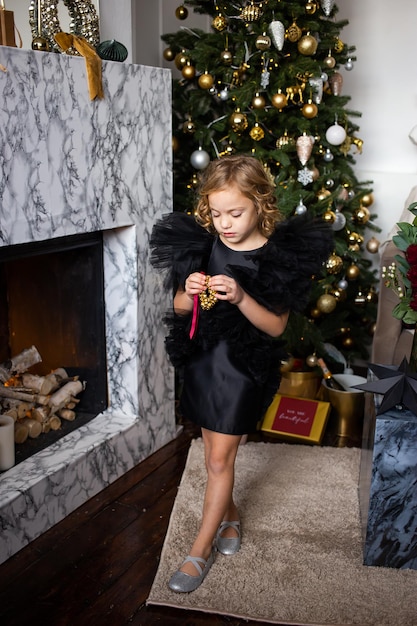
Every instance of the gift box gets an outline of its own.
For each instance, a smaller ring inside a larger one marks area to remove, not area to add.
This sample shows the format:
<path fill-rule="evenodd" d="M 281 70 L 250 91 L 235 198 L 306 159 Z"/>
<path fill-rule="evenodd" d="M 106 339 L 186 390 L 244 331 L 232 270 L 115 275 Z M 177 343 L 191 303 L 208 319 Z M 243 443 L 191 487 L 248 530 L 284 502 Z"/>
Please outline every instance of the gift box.
<path fill-rule="evenodd" d="M 265 415 L 261 425 L 261 430 L 266 433 L 277 436 L 284 439 L 302 441 L 315 444 L 320 444 L 322 439 L 330 412 L 331 406 L 329 402 L 327 402 L 283 395 L 278 393 L 274 398 Z"/>

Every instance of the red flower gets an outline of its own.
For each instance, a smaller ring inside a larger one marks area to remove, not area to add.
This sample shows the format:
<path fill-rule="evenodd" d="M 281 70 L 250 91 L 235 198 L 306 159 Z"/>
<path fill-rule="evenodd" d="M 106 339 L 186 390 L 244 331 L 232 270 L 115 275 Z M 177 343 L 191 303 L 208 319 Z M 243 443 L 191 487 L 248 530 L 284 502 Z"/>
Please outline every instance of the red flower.
<path fill-rule="evenodd" d="M 412 286 L 413 292 L 417 287 L 417 265 L 412 265 L 409 269 L 406 276 L 410 281 Z"/>
<path fill-rule="evenodd" d="M 410 265 L 411 266 L 417 264 L 417 244 L 410 244 L 407 249 L 405 254 L 406 258 L 406 259 Z"/>

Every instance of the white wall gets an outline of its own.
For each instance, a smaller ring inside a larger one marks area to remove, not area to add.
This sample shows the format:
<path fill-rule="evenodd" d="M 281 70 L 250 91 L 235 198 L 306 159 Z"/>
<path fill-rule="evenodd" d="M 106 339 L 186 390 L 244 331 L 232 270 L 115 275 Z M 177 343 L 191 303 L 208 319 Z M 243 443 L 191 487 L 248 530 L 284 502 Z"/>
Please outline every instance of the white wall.
<path fill-rule="evenodd" d="M 378 238 L 382 241 L 400 216 L 411 187 L 417 184 L 417 148 L 407 136 L 417 122 L 417 72 L 414 59 L 415 45 L 414 29 L 417 22 L 417 4 L 415 0 L 401 0 L 397 10 L 390 0 L 336 0 L 339 10 L 338 18 L 347 18 L 350 23 L 341 33 L 341 39 L 357 48 L 357 60 L 351 73 L 342 69 L 344 80 L 343 92 L 352 97 L 350 108 L 362 112 L 362 117 L 358 119 L 359 137 L 364 140 L 363 154 L 356 157 L 356 170 L 359 180 L 373 180 L 375 202 L 372 208 L 378 215 L 376 223 L 382 230 Z M 161 33 L 175 32 L 183 27 L 210 28 L 210 18 L 193 13 L 190 8 L 188 20 L 180 21 L 175 17 L 175 9 L 181 4 L 180 0 L 95 0 L 95 5 L 99 6 L 101 40 L 116 38 L 129 48 L 128 61 L 143 64 L 173 68 L 173 64 L 165 61 L 162 54 L 165 45 L 160 38 Z M 6 0 L 7 8 L 15 11 L 16 23 L 24 39 L 24 47 L 31 47 L 31 37 L 28 21 L 29 0 Z M 66 27 L 68 15 L 64 3 L 58 4 L 61 25 Z"/>

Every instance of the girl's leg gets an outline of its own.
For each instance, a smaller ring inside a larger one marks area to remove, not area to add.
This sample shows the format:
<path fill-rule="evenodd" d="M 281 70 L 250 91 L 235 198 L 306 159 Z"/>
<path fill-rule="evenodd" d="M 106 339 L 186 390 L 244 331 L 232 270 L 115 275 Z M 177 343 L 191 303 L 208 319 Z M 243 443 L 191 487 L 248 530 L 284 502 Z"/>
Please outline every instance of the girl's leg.
<path fill-rule="evenodd" d="M 202 521 L 199 532 L 189 554 L 207 559 L 211 552 L 213 541 L 220 523 L 225 519 L 230 520 L 238 520 L 238 514 L 232 496 L 234 481 L 234 468 L 236 456 L 241 437 L 236 435 L 227 435 L 203 429 L 202 434 L 204 445 L 207 474 L 207 481 L 203 509 Z M 193 576 L 197 574 L 194 564 L 187 562 L 180 570 Z"/>

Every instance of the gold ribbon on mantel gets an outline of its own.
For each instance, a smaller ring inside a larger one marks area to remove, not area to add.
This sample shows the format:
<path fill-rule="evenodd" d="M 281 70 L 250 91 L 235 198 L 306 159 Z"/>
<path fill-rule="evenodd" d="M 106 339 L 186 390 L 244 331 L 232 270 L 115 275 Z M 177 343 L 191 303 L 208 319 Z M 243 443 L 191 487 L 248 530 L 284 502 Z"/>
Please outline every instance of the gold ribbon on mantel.
<path fill-rule="evenodd" d="M 59 32 L 54 35 L 56 41 L 60 47 L 64 52 L 71 48 L 75 48 L 80 55 L 84 56 L 86 65 L 87 77 L 90 99 L 93 100 L 96 98 L 103 99 L 104 97 L 102 82 L 102 72 L 101 59 L 93 47 L 82 37 L 76 35 L 63 32 Z"/>

